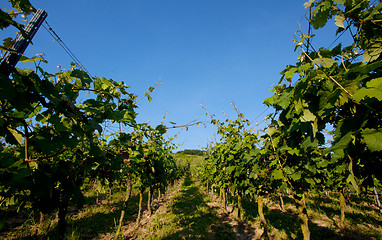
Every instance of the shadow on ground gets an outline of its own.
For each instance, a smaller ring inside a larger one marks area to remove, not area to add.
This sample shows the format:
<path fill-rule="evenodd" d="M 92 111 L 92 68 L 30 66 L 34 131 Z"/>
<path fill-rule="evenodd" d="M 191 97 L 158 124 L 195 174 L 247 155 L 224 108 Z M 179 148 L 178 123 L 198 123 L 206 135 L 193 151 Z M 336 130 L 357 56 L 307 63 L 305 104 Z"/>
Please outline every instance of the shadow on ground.
<path fill-rule="evenodd" d="M 288 236 L 294 236 L 298 239 L 303 239 L 302 233 L 300 227 L 300 222 L 297 211 L 296 213 L 290 209 L 286 209 L 286 212 L 276 208 L 269 209 L 266 205 L 264 208 L 264 213 L 268 223 L 271 227 L 276 229 L 281 232 L 283 232 Z M 323 239 L 334 240 L 363 239 L 367 240 L 372 239 L 378 239 L 377 235 L 370 233 L 365 233 L 358 229 L 353 229 L 335 230 L 333 228 L 323 227 L 309 220 L 309 228 L 312 240 L 316 239 L 318 240 Z M 244 199 L 242 205 L 246 215 L 249 220 L 255 221 L 258 216 L 257 207 L 257 202 L 254 200 Z M 340 210 L 323 206 L 321 201 L 319 202 L 321 210 L 331 217 L 340 215 Z M 380 223 L 373 218 L 363 219 L 361 214 L 347 213 L 346 216 L 348 218 L 357 219 L 361 222 L 366 220 L 371 221 L 376 225 Z M 284 198 L 285 203 L 292 204 L 294 203 L 288 198 Z M 332 203 L 333 201 L 326 200 L 327 202 Z"/>
<path fill-rule="evenodd" d="M 167 240 L 172 239 L 217 239 L 221 240 L 226 239 L 236 239 L 235 233 L 231 225 L 226 222 L 222 218 L 218 216 L 216 207 L 211 207 L 207 205 L 207 201 L 205 200 L 206 194 L 201 193 L 199 188 L 188 175 L 186 177 L 179 193 L 173 198 L 172 203 L 167 207 L 175 216 L 176 214 L 175 221 L 177 222 L 178 230 L 172 234 L 161 239 Z"/>

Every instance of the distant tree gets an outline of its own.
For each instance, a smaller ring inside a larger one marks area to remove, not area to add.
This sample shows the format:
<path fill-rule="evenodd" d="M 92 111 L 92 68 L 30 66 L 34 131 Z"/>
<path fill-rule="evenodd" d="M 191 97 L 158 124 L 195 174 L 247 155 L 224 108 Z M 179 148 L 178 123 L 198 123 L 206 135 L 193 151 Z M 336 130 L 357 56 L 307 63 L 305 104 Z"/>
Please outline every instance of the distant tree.
<path fill-rule="evenodd" d="M 192 155 L 203 156 L 204 152 L 205 151 L 193 149 L 185 149 L 185 150 L 177 152 L 179 154 L 185 154 Z"/>

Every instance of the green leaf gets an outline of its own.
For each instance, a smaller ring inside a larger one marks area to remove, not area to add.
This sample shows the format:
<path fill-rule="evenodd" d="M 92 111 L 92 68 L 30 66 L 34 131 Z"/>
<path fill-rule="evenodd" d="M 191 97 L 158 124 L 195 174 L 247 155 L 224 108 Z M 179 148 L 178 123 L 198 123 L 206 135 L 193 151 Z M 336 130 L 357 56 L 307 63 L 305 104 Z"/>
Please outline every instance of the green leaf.
<path fill-rule="evenodd" d="M 314 60 L 313 58 L 312 65 L 319 65 L 317 64 L 321 63 L 321 59 L 319 58 L 315 58 Z"/>
<path fill-rule="evenodd" d="M 284 74 L 286 78 L 287 79 L 291 79 L 293 75 L 297 70 L 297 68 L 295 67 L 290 68 L 288 71 L 287 70 Z"/>
<path fill-rule="evenodd" d="M 40 60 L 42 60 L 42 58 L 40 57 L 35 56 L 31 58 L 29 58 L 25 56 L 21 56 L 19 61 L 25 63 L 32 63 L 36 62 Z"/>
<path fill-rule="evenodd" d="M 310 178 L 306 178 L 305 180 L 309 185 L 310 183 L 311 188 L 313 186 L 315 186 L 315 182 L 314 179 Z"/>
<path fill-rule="evenodd" d="M 229 175 L 235 170 L 235 166 L 228 166 L 226 169 L 227 174 Z"/>
<path fill-rule="evenodd" d="M 92 80 L 91 79 L 87 73 L 81 70 L 77 69 L 73 70 L 70 74 L 70 76 L 75 77 L 80 79 L 82 83 L 89 84 L 90 84 Z"/>
<path fill-rule="evenodd" d="M 278 131 L 277 130 L 275 127 L 270 127 L 267 132 L 267 135 L 271 136 Z"/>
<path fill-rule="evenodd" d="M 344 4 L 345 2 L 345 0 L 335 0 L 333 1 L 337 4 Z"/>
<path fill-rule="evenodd" d="M 294 172 L 291 176 L 290 174 L 291 179 L 295 181 L 297 181 L 301 179 L 301 172 Z"/>
<path fill-rule="evenodd" d="M 277 169 L 273 171 L 272 174 L 272 175 L 275 180 L 282 179 L 284 178 L 282 170 L 278 169 Z"/>
<path fill-rule="evenodd" d="M 124 114 L 123 118 L 123 122 L 134 122 L 135 118 L 134 112 L 130 111 L 126 111 Z"/>
<path fill-rule="evenodd" d="M 380 101 L 382 101 L 382 76 L 381 78 L 377 78 L 372 80 L 366 84 L 366 87 L 360 88 L 358 91 L 357 90 L 353 96 L 353 99 L 358 102 L 362 100 L 366 97 L 372 98 L 373 97 L 377 98 Z"/>
<path fill-rule="evenodd" d="M 342 46 L 342 45 L 340 42 L 338 45 L 331 50 L 331 53 L 334 57 L 334 55 L 338 55 L 341 54 Z"/>
<path fill-rule="evenodd" d="M 290 104 L 291 97 L 290 93 L 286 92 L 283 92 L 280 97 L 279 100 L 278 105 L 284 109 L 286 109 Z"/>
<path fill-rule="evenodd" d="M 377 151 L 382 151 L 382 131 L 380 130 L 367 128 L 367 129 L 362 130 L 361 134 L 366 143 L 367 146 L 372 152 Z"/>
<path fill-rule="evenodd" d="M 256 173 L 252 171 L 249 175 L 248 177 L 252 179 L 254 179 L 258 176 L 257 175 Z"/>
<path fill-rule="evenodd" d="M 111 83 L 112 82 L 103 77 L 102 77 L 98 79 L 100 86 L 100 87 L 102 90 L 106 90 L 114 85 Z"/>
<path fill-rule="evenodd" d="M 331 58 L 332 54 L 330 50 L 326 48 L 320 48 L 319 53 L 318 53 L 320 57 L 325 58 Z"/>
<path fill-rule="evenodd" d="M 311 122 L 315 121 L 316 117 L 314 114 L 307 109 L 304 109 L 303 114 L 300 118 L 300 121 L 305 122 Z"/>
<path fill-rule="evenodd" d="M 347 179 L 348 184 L 350 182 L 356 191 L 358 195 L 360 192 L 360 190 L 358 185 L 353 174 L 349 174 L 348 178 Z"/>
<path fill-rule="evenodd" d="M 321 61 L 321 63 L 324 68 L 328 68 L 332 67 L 332 65 L 336 63 L 336 61 L 330 58 L 322 58 Z"/>
<path fill-rule="evenodd" d="M 36 10 L 29 1 L 30 0 L 10 0 L 9 2 L 11 3 L 13 7 L 17 9 L 17 10 L 21 12 L 25 12 L 25 14 L 29 14 L 34 11 Z"/>
<path fill-rule="evenodd" d="M 152 98 L 146 91 L 144 94 L 144 97 L 145 95 L 150 103 L 152 99 Z"/>
<path fill-rule="evenodd" d="M 298 148 L 293 148 L 293 149 L 289 147 L 288 148 L 287 150 L 290 155 L 294 155 L 298 156 L 300 151 L 299 150 Z"/>
<path fill-rule="evenodd" d="M 312 18 L 312 22 L 311 22 L 314 29 L 318 29 L 324 27 L 326 24 L 328 19 L 331 17 L 330 10 L 325 6 L 326 2 L 322 2 L 319 7 L 318 5 L 316 9 L 313 13 L 315 13 L 314 14 Z"/>
<path fill-rule="evenodd" d="M 300 65 L 298 68 L 298 70 L 302 72 L 303 71 L 308 71 L 312 66 L 312 64 L 310 63 L 305 63 L 307 64 Z"/>
<path fill-rule="evenodd" d="M 20 133 L 15 130 L 8 127 L 7 126 L 8 131 L 12 134 L 15 140 L 21 145 L 22 145 L 23 141 L 23 137 Z"/>
<path fill-rule="evenodd" d="M 377 59 L 381 55 L 382 51 L 382 38 L 378 38 L 378 39 L 374 41 L 375 42 L 370 45 L 372 46 L 367 47 L 364 52 L 363 57 L 363 61 L 364 63 L 369 62 L 371 62 Z"/>
<path fill-rule="evenodd" d="M 166 134 L 167 129 L 165 125 L 161 124 L 157 125 L 155 129 L 158 131 L 159 131 L 159 133 L 163 135 L 165 132 Z"/>
<path fill-rule="evenodd" d="M 344 152 L 347 147 L 351 141 L 352 139 L 352 132 L 348 132 L 345 136 L 343 136 L 340 140 L 335 142 L 330 148 L 324 151 L 324 153 L 334 152 L 333 153 L 333 158 L 338 159 L 344 157 Z"/>
<path fill-rule="evenodd" d="M 325 159 L 320 159 L 322 160 L 316 163 L 318 164 L 316 164 L 318 168 L 326 168 L 328 166 L 329 162 Z"/>
<path fill-rule="evenodd" d="M 34 170 L 38 169 L 38 163 L 35 161 L 33 161 L 29 163 L 29 167 Z"/>

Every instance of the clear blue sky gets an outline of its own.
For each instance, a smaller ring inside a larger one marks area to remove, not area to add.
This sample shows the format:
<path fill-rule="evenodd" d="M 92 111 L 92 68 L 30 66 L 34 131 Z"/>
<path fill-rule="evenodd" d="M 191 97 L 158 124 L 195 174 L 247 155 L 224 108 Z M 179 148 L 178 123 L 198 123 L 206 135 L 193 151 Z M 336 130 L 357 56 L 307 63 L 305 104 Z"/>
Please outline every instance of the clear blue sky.
<path fill-rule="evenodd" d="M 146 99 L 139 102 L 138 122 L 149 122 L 154 126 L 160 123 L 166 114 L 165 125 L 170 125 L 169 120 L 180 125 L 196 120 L 210 122 L 200 104 L 204 105 L 210 113 L 216 114 L 219 119 L 224 119 L 226 114 L 232 119 L 236 118 L 231 102 L 235 103 L 247 119 L 264 127 L 264 117 L 273 110 L 263 105 L 263 100 L 272 94 L 268 92 L 280 78 L 280 73 L 287 65 L 296 63 L 298 53 L 293 52 L 294 46 L 293 40 L 295 32 L 300 29 L 307 32 L 307 24 L 304 17 L 307 11 L 303 6 L 304 1 L 264 1 L 244 0 L 240 1 L 216 0 L 159 0 L 91 1 L 79 0 L 75 1 L 29 0 L 35 7 L 45 9 L 48 13 L 47 21 L 50 25 L 86 67 L 92 75 L 124 82 L 131 86 L 131 91 L 142 96 L 147 89 L 158 81 L 162 82 L 151 95 L 153 99 L 150 103 Z M 38 53 L 45 53 L 49 62 L 44 68 L 52 72 L 57 72 L 57 64 L 67 69 L 71 60 L 45 29 L 41 27 L 34 40 L 34 44 L 28 47 L 26 55 L 31 57 Z M 179 135 L 174 143 L 179 144 L 180 149 L 199 149 L 206 146 L 207 140 L 212 140 L 216 130 L 214 126 L 191 127 L 187 130 L 173 129 L 168 131 L 168 136 Z M 9 9 L 9 4 L 4 1 L 0 7 Z M 328 38 L 333 40 L 333 35 Z"/>

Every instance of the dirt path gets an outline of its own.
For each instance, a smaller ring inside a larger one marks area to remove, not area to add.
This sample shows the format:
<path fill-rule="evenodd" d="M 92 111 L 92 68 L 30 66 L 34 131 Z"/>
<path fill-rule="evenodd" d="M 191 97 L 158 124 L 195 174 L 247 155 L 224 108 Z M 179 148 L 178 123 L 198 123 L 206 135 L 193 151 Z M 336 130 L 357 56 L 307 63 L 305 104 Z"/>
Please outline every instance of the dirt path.
<path fill-rule="evenodd" d="M 207 194 L 187 175 L 183 182 L 179 183 L 177 190 L 173 194 L 166 202 L 156 203 L 160 205 L 150 218 L 146 212 L 139 228 L 133 224 L 125 226 L 124 233 L 125 239 L 217 239 L 221 240 L 226 239 L 254 239 L 255 235 L 245 223 L 239 223 L 230 216 L 221 210 L 221 206 Z"/>

